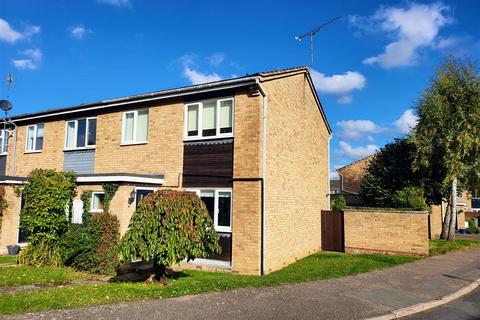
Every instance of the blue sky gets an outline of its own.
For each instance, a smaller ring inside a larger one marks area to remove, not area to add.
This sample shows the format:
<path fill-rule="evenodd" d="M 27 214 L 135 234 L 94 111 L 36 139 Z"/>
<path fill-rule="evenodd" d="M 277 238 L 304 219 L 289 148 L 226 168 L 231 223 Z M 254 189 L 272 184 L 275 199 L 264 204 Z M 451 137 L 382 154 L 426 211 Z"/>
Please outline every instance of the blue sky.
<path fill-rule="evenodd" d="M 152 91 L 309 63 L 309 42 L 297 42 L 293 38 L 338 15 L 343 16 L 340 21 L 319 32 L 315 38 L 315 63 L 310 70 L 334 134 L 331 147 L 331 170 L 372 153 L 395 137 L 403 136 L 415 122 L 415 114 L 410 110 L 444 55 L 468 56 L 477 61 L 480 55 L 480 31 L 477 14 L 480 10 L 480 3 L 476 1 L 411 2 L 407 1 L 244 1 L 232 3 L 228 1 L 182 2 L 133 0 L 35 1 L 0 1 L 0 75 L 3 79 L 9 71 L 17 78 L 9 99 L 14 103 L 14 114 L 36 111 Z M 3 82 L 0 86 L 0 98 L 5 98 L 7 91 Z"/>

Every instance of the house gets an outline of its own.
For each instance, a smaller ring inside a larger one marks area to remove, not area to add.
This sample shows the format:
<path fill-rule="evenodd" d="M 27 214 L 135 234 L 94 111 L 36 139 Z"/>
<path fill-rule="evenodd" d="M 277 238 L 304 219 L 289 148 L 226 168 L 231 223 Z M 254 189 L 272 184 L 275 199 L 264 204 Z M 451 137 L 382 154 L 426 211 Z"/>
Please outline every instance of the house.
<path fill-rule="evenodd" d="M 214 220 L 215 228 L 221 239 L 223 254 L 194 262 L 227 268 L 235 272 L 249 274 L 267 274 L 321 249 L 321 232 L 320 211 L 329 208 L 329 142 L 331 131 L 307 67 L 288 69 L 258 73 L 237 78 L 49 110 L 12 117 L 14 126 L 1 134 L 0 182 L 4 185 L 8 203 L 4 216 L 0 239 L 0 252 L 5 253 L 7 245 L 26 242 L 18 227 L 22 199 L 15 194 L 14 187 L 21 187 L 27 175 L 35 168 L 42 168 L 77 172 L 78 189 L 71 214 L 73 222 L 81 222 L 82 205 L 81 194 L 88 190 L 93 191 L 90 206 L 92 211 L 103 212 L 103 183 L 118 183 L 120 187 L 110 203 L 110 212 L 118 217 L 122 235 L 127 230 L 130 218 L 141 198 L 156 189 L 171 188 L 196 192 L 205 203 Z"/>
<path fill-rule="evenodd" d="M 366 172 L 366 168 L 371 160 L 373 159 L 374 155 L 372 155 L 356 161 L 343 167 L 336 169 L 340 179 L 338 180 L 331 180 L 331 192 L 333 189 L 332 198 L 335 198 L 341 195 L 345 198 L 347 205 L 351 206 L 362 205 L 362 202 L 359 196 L 361 189 L 361 182 Z"/>

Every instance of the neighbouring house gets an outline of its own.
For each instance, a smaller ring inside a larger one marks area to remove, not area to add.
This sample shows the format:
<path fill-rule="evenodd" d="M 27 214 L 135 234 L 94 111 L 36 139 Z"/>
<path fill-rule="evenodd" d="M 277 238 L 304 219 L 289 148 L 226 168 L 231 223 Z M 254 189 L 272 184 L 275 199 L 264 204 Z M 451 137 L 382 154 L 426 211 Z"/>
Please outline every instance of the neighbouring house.
<path fill-rule="evenodd" d="M 5 253 L 7 245 L 25 244 L 25 236 L 18 230 L 22 199 L 13 192 L 15 187 L 21 188 L 26 176 L 35 168 L 42 168 L 77 172 L 78 189 L 71 214 L 73 223 L 81 223 L 83 208 L 81 194 L 87 190 L 93 191 L 91 203 L 86 205 L 94 212 L 103 212 L 103 183 L 116 183 L 121 185 L 110 204 L 110 212 L 118 217 L 122 234 L 127 230 L 130 218 L 141 198 L 159 188 L 172 188 L 196 192 L 205 203 L 211 215 L 223 249 L 222 254 L 194 262 L 230 269 L 234 272 L 250 274 L 267 274 L 321 249 L 321 210 L 329 209 L 329 142 L 331 131 L 307 67 L 297 67 L 196 85 L 15 116 L 10 119 L 15 125 L 1 133 L 0 182 L 5 186 L 8 205 L 4 215 L 0 239 L 0 253 Z"/>
<path fill-rule="evenodd" d="M 347 205 L 351 206 L 355 206 L 362 205 L 362 201 L 359 196 L 361 189 L 361 182 L 365 174 L 366 167 L 368 166 L 369 162 L 373 159 L 374 155 L 372 155 L 367 157 L 363 158 L 343 167 L 336 169 L 340 179 L 330 181 L 331 191 L 331 195 L 333 199 L 341 195 L 345 198 Z"/>

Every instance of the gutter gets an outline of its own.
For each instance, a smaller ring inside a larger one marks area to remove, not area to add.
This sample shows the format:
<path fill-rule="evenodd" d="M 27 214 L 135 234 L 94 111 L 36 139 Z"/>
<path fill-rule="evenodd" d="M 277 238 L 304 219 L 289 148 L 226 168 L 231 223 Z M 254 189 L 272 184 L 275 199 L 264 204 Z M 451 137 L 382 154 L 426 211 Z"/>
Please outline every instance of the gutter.
<path fill-rule="evenodd" d="M 265 275 L 266 271 L 266 259 L 265 255 L 266 249 L 265 230 L 266 218 L 266 179 L 266 150 L 267 128 L 267 103 L 268 101 L 266 93 L 261 85 L 259 78 L 255 79 L 259 89 L 259 90 L 262 95 L 263 99 L 262 140 L 262 176 L 261 199 L 261 259 L 261 275 Z"/>

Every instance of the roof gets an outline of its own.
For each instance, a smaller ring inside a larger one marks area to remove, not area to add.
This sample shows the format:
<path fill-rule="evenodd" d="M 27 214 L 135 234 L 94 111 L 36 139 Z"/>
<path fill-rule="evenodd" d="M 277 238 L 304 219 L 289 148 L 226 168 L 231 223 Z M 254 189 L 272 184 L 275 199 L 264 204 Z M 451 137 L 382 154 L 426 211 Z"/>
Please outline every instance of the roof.
<path fill-rule="evenodd" d="M 370 158 L 372 158 L 376 155 L 374 154 L 367 156 L 353 162 L 340 168 L 337 168 L 336 171 L 338 172 L 349 167 L 357 164 Z"/>
<path fill-rule="evenodd" d="M 256 73 L 239 77 L 210 82 L 202 84 L 186 86 L 176 88 L 157 91 L 135 95 L 122 97 L 94 102 L 82 103 L 75 105 L 64 107 L 47 109 L 43 111 L 16 115 L 10 118 L 14 121 L 25 121 L 39 118 L 43 118 L 77 112 L 103 109 L 116 106 L 155 100 L 166 99 L 174 97 L 227 89 L 246 86 L 258 83 L 259 78 L 265 78 L 285 74 L 299 72 L 305 72 L 309 80 L 323 118 L 330 133 L 332 132 L 322 106 L 315 89 L 309 72 L 306 66 L 288 68 Z"/>

